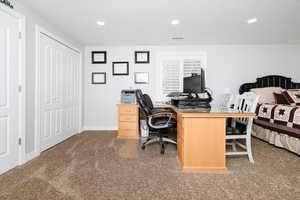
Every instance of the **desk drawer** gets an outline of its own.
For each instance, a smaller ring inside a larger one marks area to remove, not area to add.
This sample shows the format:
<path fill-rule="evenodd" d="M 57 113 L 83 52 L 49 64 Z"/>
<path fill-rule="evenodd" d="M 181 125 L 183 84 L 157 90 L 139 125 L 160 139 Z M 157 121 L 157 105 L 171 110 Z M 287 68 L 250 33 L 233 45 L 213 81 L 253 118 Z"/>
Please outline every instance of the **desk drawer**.
<path fill-rule="evenodd" d="M 124 122 L 120 121 L 119 124 L 119 130 L 136 130 L 138 125 L 137 122 Z"/>
<path fill-rule="evenodd" d="M 136 114 L 138 111 L 137 107 L 133 106 L 124 106 L 119 108 L 119 113 L 122 114 Z"/>
<path fill-rule="evenodd" d="M 135 115 L 120 115 L 119 118 L 120 122 L 137 122 L 138 120 L 137 116 Z"/>

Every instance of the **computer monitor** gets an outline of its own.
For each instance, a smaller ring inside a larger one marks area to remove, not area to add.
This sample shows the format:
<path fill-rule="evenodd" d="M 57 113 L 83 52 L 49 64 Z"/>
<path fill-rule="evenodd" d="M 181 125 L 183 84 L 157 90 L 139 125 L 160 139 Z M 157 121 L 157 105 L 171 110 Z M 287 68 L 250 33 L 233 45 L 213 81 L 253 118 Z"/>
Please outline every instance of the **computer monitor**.
<path fill-rule="evenodd" d="M 205 87 L 205 72 L 203 68 L 201 68 L 201 74 L 193 74 L 193 75 L 189 77 L 185 77 L 184 80 L 184 93 L 196 93 L 196 94 L 200 93 L 204 93 L 206 88 Z"/>

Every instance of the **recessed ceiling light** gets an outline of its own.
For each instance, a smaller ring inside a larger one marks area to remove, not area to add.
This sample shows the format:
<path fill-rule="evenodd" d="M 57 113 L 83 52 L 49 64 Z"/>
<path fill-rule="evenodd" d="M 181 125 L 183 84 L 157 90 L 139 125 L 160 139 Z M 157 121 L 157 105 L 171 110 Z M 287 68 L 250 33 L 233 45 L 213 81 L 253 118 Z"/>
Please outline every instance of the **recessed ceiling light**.
<path fill-rule="evenodd" d="M 257 18 L 253 18 L 251 19 L 250 19 L 246 22 L 249 24 L 251 24 L 257 22 Z"/>
<path fill-rule="evenodd" d="M 180 24 L 180 21 L 177 19 L 175 19 L 171 21 L 171 23 L 172 25 L 176 25 Z"/>
<path fill-rule="evenodd" d="M 100 26 L 104 26 L 105 24 L 105 22 L 101 21 L 97 21 L 97 24 Z"/>

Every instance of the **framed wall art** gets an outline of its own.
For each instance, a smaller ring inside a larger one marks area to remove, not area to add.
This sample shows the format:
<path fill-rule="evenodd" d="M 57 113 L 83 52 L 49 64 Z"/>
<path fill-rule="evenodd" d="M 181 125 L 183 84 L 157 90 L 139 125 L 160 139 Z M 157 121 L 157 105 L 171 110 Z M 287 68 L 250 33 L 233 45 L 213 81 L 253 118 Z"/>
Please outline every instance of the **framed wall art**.
<path fill-rule="evenodd" d="M 93 72 L 92 75 L 92 84 L 106 84 L 106 73 L 104 72 Z"/>
<path fill-rule="evenodd" d="M 150 52 L 148 51 L 135 51 L 135 63 L 138 64 L 149 64 L 150 62 Z"/>
<path fill-rule="evenodd" d="M 92 64 L 106 64 L 107 62 L 107 52 L 105 51 L 92 51 Z"/>
<path fill-rule="evenodd" d="M 135 75 L 135 84 L 148 84 L 149 82 L 149 73 L 147 72 L 136 72 Z"/>
<path fill-rule="evenodd" d="M 129 62 L 114 62 L 113 61 L 112 66 L 113 75 L 129 75 Z"/>

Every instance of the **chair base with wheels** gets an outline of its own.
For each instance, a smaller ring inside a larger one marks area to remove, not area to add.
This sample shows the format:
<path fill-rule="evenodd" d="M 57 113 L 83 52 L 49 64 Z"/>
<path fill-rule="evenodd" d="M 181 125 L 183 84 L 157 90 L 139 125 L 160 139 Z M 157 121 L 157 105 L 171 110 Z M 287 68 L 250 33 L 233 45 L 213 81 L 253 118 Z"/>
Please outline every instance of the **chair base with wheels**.
<path fill-rule="evenodd" d="M 147 145 L 149 145 L 155 143 L 160 143 L 160 153 L 163 154 L 165 153 L 165 144 L 168 143 L 174 144 L 177 145 L 177 142 L 176 141 L 169 138 L 165 136 L 164 135 L 164 134 L 159 131 L 155 137 L 149 138 L 144 142 L 142 143 L 141 148 L 143 150 L 145 150 Z"/>

